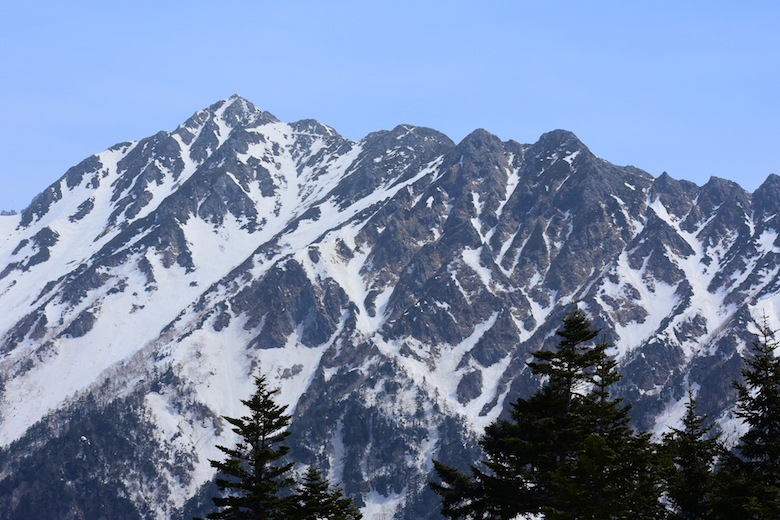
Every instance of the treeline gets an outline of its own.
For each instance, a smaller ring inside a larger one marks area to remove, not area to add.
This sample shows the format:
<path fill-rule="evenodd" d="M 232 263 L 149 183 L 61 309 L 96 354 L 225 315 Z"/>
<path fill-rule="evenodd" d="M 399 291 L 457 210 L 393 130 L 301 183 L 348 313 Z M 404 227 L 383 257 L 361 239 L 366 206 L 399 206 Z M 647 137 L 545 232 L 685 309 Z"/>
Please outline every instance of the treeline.
<path fill-rule="evenodd" d="M 574 308 L 564 316 L 562 328 L 555 333 L 561 338 L 555 350 L 534 352 L 530 367 L 543 383 L 531 397 L 513 402 L 507 418 L 490 423 L 480 441 L 486 459 L 472 463 L 468 474 L 433 460 L 438 480 L 429 484 L 442 500 L 441 512 L 446 518 L 475 520 L 490 519 L 544 518 L 548 520 L 705 520 L 780 519 L 780 360 L 774 353 L 779 346 L 765 319 L 742 371 L 743 381 L 733 383 L 737 391 L 736 415 L 743 420 L 748 429 L 734 447 L 727 451 L 713 433 L 706 416 L 697 414 L 697 403 L 690 391 L 681 428 L 671 428 L 658 442 L 630 427 L 630 406 L 609 393 L 611 388 L 621 377 L 606 350 L 612 346 L 605 339 L 593 342 L 599 333 L 582 311 Z M 242 418 L 225 417 L 241 440 L 234 448 L 218 446 L 226 459 L 210 462 L 218 471 L 216 483 L 221 492 L 213 500 L 216 510 L 206 516 L 211 520 L 229 519 L 305 520 L 328 519 L 357 520 L 362 516 L 351 499 L 343 496 L 341 489 L 330 484 L 319 469 L 311 465 L 300 481 L 293 480 L 293 463 L 284 462 L 290 417 L 273 399 L 278 390 L 270 390 L 264 377 L 256 377 L 254 395 L 243 401 L 250 413 Z"/>
<path fill-rule="evenodd" d="M 544 518 L 550 520 L 613 519 L 658 519 L 691 520 L 780 519 L 780 360 L 773 354 L 778 345 L 765 319 L 750 356 L 744 360 L 743 382 L 734 384 L 738 394 L 736 413 L 747 425 L 747 431 L 730 451 L 723 448 L 705 417 L 696 412 L 697 403 L 690 392 L 681 428 L 668 431 L 658 443 L 648 434 L 630 428 L 630 406 L 610 395 L 610 387 L 621 378 L 614 360 L 607 355 L 607 341 L 593 342 L 598 334 L 585 314 L 574 307 L 564 318 L 556 350 L 535 352 L 529 368 L 544 381 L 538 391 L 527 399 L 518 399 L 511 407 L 509 420 L 499 419 L 487 427 L 480 443 L 486 459 L 472 464 L 467 474 L 434 460 L 438 481 L 429 484 L 442 500 L 441 514 L 452 519 L 487 519 Z"/>

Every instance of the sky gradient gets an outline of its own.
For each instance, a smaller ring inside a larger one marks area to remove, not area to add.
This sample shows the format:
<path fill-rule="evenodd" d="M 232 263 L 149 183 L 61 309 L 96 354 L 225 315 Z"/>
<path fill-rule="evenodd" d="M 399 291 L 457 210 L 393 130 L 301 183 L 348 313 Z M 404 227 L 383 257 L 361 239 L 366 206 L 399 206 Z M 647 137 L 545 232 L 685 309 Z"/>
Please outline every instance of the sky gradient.
<path fill-rule="evenodd" d="M 534 143 L 542 133 L 559 128 L 572 131 L 597 155 L 618 165 L 635 165 L 658 177 L 662 172 L 703 185 L 712 176 L 733 180 L 752 192 L 771 173 L 780 173 L 780 2 L 756 1 L 738 4 L 718 1 L 654 2 L 602 1 L 396 1 L 273 2 L 257 0 L 130 2 L 69 1 L 0 2 L 0 93 L 4 102 L 0 132 L 0 209 L 22 210 L 35 196 L 80 161 L 115 144 L 173 130 L 196 111 L 237 93 L 286 122 L 313 117 L 352 140 L 403 123 L 435 128 L 457 141 L 481 127 L 506 140 Z"/>

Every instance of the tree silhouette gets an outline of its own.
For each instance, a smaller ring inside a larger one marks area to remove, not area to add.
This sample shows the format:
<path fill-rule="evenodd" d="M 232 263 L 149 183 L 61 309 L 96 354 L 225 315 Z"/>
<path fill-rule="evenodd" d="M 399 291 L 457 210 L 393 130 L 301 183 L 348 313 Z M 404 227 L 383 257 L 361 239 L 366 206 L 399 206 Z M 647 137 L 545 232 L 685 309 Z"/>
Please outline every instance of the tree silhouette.
<path fill-rule="evenodd" d="M 714 500 L 718 518 L 780 519 L 780 359 L 774 354 L 779 345 L 765 315 L 752 349 L 752 356 L 745 359 L 742 371 L 743 381 L 733 383 L 738 393 L 736 414 L 747 424 L 748 429 L 731 452 L 724 457 L 717 470 L 716 489 Z"/>
<path fill-rule="evenodd" d="M 670 507 L 669 520 L 697 520 L 710 518 L 712 508 L 710 499 L 713 483 L 713 468 L 716 458 L 723 451 L 716 437 L 711 436 L 712 425 L 705 426 L 708 417 L 696 414 L 697 401 L 693 398 L 693 392 L 689 389 L 682 429 L 673 428 L 663 436 L 663 452 L 667 461 L 663 473 L 667 497 Z"/>
<path fill-rule="evenodd" d="M 256 376 L 255 381 L 255 393 L 247 400 L 240 401 L 249 408 L 249 414 L 240 418 L 223 417 L 234 427 L 233 431 L 239 435 L 241 440 L 234 448 L 217 446 L 227 457 L 222 461 L 210 461 L 212 466 L 218 470 L 217 485 L 224 494 L 213 498 L 213 503 L 220 509 L 207 515 L 209 520 L 269 520 L 280 519 L 288 500 L 282 497 L 283 491 L 295 484 L 294 480 L 288 476 L 293 466 L 292 462 L 284 463 L 280 461 L 290 449 L 281 444 L 291 434 L 287 429 L 291 417 L 284 413 L 286 406 L 278 406 L 273 399 L 279 389 L 270 390 L 264 376 Z"/>
<path fill-rule="evenodd" d="M 310 465 L 303 480 L 299 485 L 296 493 L 292 495 L 287 510 L 286 518 L 290 520 L 360 520 L 362 515 L 354 504 L 352 498 L 345 498 L 340 488 L 331 486 L 328 481 L 324 479 L 321 471 Z"/>

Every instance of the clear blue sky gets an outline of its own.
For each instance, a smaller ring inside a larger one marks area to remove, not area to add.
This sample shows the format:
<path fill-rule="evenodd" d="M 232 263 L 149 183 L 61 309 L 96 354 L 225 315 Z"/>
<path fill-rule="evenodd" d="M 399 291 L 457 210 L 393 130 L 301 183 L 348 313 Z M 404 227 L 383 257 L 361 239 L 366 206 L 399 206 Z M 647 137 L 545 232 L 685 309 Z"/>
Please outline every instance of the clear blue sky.
<path fill-rule="evenodd" d="M 595 154 L 614 163 L 635 165 L 658 177 L 662 172 L 703 185 L 711 175 L 731 179 L 752 192 L 770 173 L 780 173 L 780 2 L 764 1 L 572 1 L 318 1 L 223 0 L 219 2 L 165 0 L 132 2 L 7 0 L 0 3 L 0 96 L 3 103 L 0 130 L 0 209 L 22 209 L 36 195 L 81 160 L 116 143 L 174 129 L 194 112 L 236 92 L 285 122 L 314 117 L 352 140 L 403 123 L 432 127 L 458 141 L 476 128 L 484 128 L 505 140 L 533 143 L 544 132 L 561 127 L 574 132 Z"/>

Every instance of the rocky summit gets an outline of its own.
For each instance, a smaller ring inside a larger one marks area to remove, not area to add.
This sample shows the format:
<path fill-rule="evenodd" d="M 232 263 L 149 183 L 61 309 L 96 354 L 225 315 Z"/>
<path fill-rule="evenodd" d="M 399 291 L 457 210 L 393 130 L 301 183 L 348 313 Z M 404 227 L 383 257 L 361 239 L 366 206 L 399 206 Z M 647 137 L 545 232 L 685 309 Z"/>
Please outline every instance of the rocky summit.
<path fill-rule="evenodd" d="M 293 416 L 289 443 L 294 461 L 317 464 L 359 504 L 366 519 L 439 519 L 439 499 L 427 487 L 434 458 L 462 468 L 480 456 L 477 438 L 516 398 L 530 395 L 540 384 L 526 365 L 532 351 L 554 346 L 562 315 L 577 304 L 601 331 L 624 376 L 616 391 L 630 403 L 635 427 L 659 434 L 680 423 L 689 387 L 726 436 L 738 432 L 731 381 L 740 377 L 741 357 L 764 315 L 775 329 L 780 323 L 780 177 L 772 175 L 752 194 L 729 180 L 713 178 L 703 186 L 599 159 L 570 132 L 556 129 L 530 145 L 503 140 L 478 129 L 457 144 L 433 129 L 402 125 L 352 141 L 312 119 L 285 124 L 237 95 L 198 112 L 174 131 L 120 144 L 84 160 L 37 196 L 21 214 L 0 216 L 0 519 L 173 519 L 205 514 L 215 489 L 209 459 L 220 459 L 216 445 L 232 445 L 236 437 L 222 416 L 240 417 L 258 371 L 282 391 L 277 397 Z"/>

